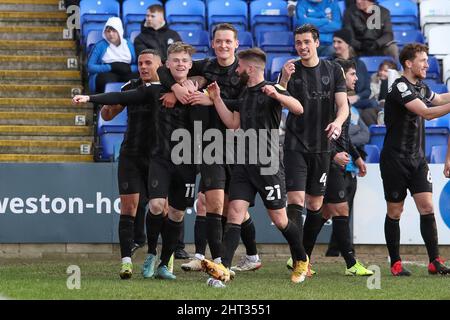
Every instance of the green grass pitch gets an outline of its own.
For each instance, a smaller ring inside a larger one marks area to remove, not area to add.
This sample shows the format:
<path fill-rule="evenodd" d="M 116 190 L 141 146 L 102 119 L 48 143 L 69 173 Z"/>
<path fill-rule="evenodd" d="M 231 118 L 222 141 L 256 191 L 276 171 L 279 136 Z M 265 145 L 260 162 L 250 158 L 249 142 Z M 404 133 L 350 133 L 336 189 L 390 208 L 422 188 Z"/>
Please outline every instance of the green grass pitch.
<path fill-rule="evenodd" d="M 56 261 L 46 261 L 30 260 L 12 261 L 4 260 L 0 262 L 0 296 L 12 299 L 105 299 L 188 300 L 207 299 L 218 300 L 225 299 L 229 300 L 262 299 L 274 300 L 336 299 L 450 299 L 450 277 L 428 275 L 426 267 L 414 265 L 407 266 L 414 274 L 408 278 L 391 277 L 387 263 L 381 264 L 380 289 L 368 289 L 367 278 L 344 276 L 345 266 L 343 262 L 337 263 L 323 262 L 313 265 L 318 274 L 301 284 L 292 284 L 289 279 L 290 273 L 285 266 L 285 259 L 279 258 L 275 260 L 263 260 L 263 267 L 255 272 L 238 273 L 235 280 L 223 289 L 213 288 L 206 285 L 207 275 L 201 272 L 185 272 L 180 269 L 181 262 L 177 260 L 175 264 L 176 281 L 149 279 L 143 279 L 140 273 L 141 261 L 134 261 L 134 274 L 131 280 L 120 280 L 118 274 L 120 263 L 113 261 L 90 261 L 85 259 L 77 261 L 64 260 Z M 70 274 L 66 273 L 69 265 L 77 265 L 80 269 L 80 289 L 68 289 L 67 284 Z"/>

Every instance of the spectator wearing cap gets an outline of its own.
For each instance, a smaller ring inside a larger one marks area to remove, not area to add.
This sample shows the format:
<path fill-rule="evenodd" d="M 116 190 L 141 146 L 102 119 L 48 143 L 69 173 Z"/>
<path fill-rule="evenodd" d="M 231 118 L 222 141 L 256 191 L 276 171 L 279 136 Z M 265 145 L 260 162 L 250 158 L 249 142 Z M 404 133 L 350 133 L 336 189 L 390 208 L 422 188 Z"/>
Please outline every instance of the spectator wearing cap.
<path fill-rule="evenodd" d="M 344 15 L 344 27 L 350 30 L 352 34 L 352 41 L 351 45 L 359 56 L 388 55 L 398 61 L 399 51 L 393 37 L 392 24 L 389 10 L 381 6 L 377 5 L 375 0 L 356 0 L 356 4 L 346 8 Z M 377 8 L 373 8 L 376 4 Z"/>
<path fill-rule="evenodd" d="M 376 118 L 380 108 L 376 99 L 370 99 L 371 92 L 370 83 L 370 78 L 365 64 L 355 54 L 355 52 L 351 45 L 352 41 L 352 33 L 347 29 L 342 29 L 335 32 L 333 36 L 333 45 L 335 52 L 334 58 L 337 58 L 349 60 L 350 59 L 354 61 L 356 65 L 356 71 L 358 79 L 354 92 L 348 92 L 348 97 L 350 104 L 359 109 L 359 111 L 364 122 L 368 125 L 376 123 Z"/>

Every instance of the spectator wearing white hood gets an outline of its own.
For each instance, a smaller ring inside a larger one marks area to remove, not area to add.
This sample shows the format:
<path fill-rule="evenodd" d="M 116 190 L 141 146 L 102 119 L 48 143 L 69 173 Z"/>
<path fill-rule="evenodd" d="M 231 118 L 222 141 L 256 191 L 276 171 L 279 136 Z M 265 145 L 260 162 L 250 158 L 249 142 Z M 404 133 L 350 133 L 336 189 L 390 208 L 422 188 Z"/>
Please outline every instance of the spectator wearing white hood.
<path fill-rule="evenodd" d="M 106 83 L 115 82 L 126 82 L 137 77 L 136 55 L 132 44 L 123 38 L 123 26 L 119 17 L 110 17 L 106 23 L 103 30 L 103 40 L 96 43 L 88 60 L 88 70 L 89 74 L 97 74 L 96 81 L 96 92 L 104 92 Z"/>

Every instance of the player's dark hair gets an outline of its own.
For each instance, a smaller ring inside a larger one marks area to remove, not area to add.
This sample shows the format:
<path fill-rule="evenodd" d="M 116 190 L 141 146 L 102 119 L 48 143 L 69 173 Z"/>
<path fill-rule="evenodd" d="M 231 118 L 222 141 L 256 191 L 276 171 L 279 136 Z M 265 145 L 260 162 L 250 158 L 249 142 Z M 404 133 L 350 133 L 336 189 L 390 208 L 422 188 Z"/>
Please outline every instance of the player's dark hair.
<path fill-rule="evenodd" d="M 256 61 L 254 62 L 265 64 L 266 62 L 266 53 L 259 48 L 255 47 L 249 49 L 238 52 L 238 58 L 243 60 L 250 61 Z"/>
<path fill-rule="evenodd" d="M 140 52 L 139 56 L 145 54 L 150 54 L 161 57 L 161 55 L 159 51 L 155 49 L 145 49 Z"/>
<path fill-rule="evenodd" d="M 356 70 L 356 65 L 355 61 L 348 59 L 338 59 L 340 58 L 333 60 L 340 65 L 344 71 L 344 73 L 347 73 L 349 69 L 353 69 Z"/>
<path fill-rule="evenodd" d="M 314 41 L 318 40 L 320 35 L 319 31 L 314 25 L 310 24 L 303 24 L 295 29 L 294 33 L 294 37 L 298 34 L 311 33 L 314 40 Z"/>
<path fill-rule="evenodd" d="M 401 51 L 399 58 L 400 62 L 404 69 L 406 67 L 405 63 L 407 59 L 408 60 L 413 61 L 416 56 L 417 52 L 418 53 L 424 52 L 428 54 L 428 46 L 418 43 L 413 43 L 405 45 Z"/>
<path fill-rule="evenodd" d="M 237 35 L 238 31 L 237 30 L 232 24 L 226 23 L 221 23 L 217 25 L 216 25 L 213 30 L 212 37 L 214 39 L 216 32 L 219 31 L 223 30 L 226 31 L 232 31 L 234 34 L 234 38 L 237 39 Z"/>
<path fill-rule="evenodd" d="M 186 43 L 179 41 L 172 43 L 168 48 L 167 52 L 167 56 L 168 56 L 173 53 L 185 52 L 189 54 L 191 57 L 196 51 L 196 49 L 192 46 Z"/>
<path fill-rule="evenodd" d="M 155 5 L 150 5 L 147 9 L 148 11 L 153 12 L 160 12 L 164 15 L 165 14 L 165 10 L 164 7 L 158 4 L 153 4 Z"/>

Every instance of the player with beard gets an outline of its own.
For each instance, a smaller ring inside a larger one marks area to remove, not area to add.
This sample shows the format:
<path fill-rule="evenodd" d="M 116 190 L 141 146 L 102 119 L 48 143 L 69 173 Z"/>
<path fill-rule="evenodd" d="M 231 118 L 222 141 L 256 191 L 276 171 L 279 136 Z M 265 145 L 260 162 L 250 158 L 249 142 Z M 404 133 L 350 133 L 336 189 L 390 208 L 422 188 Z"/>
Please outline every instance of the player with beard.
<path fill-rule="evenodd" d="M 429 258 L 428 273 L 433 274 L 450 274 L 450 269 L 444 265 L 444 260 L 439 256 L 438 237 L 432 198 L 432 183 L 431 176 L 425 156 L 425 134 L 424 119 L 430 120 L 448 114 L 450 110 L 450 93 L 442 94 L 436 94 L 422 81 L 426 76 L 428 66 L 428 47 L 422 44 L 407 44 L 401 51 L 400 60 L 404 70 L 403 76 L 396 80 L 388 92 L 385 104 L 385 122 L 387 130 L 380 158 L 380 167 L 387 209 L 384 228 L 386 241 L 390 258 L 392 276 L 407 276 L 411 275 L 410 271 L 404 268 L 400 256 L 400 227 L 399 223 L 408 189 L 409 189 L 420 215 L 420 228 Z"/>
<path fill-rule="evenodd" d="M 257 48 L 238 52 L 238 67 L 236 71 L 246 84 L 246 88 L 232 107 L 232 112 L 225 104 L 220 94 L 220 88 L 216 82 L 208 86 L 209 97 L 214 101 L 215 107 L 224 124 L 230 129 L 238 129 L 245 135 L 254 136 L 254 140 L 259 148 L 266 147 L 265 154 L 276 158 L 274 162 L 266 164 L 259 157 L 254 163 L 250 160 L 256 153 L 256 146 L 245 142 L 245 164 L 238 163 L 233 170 L 230 184 L 229 207 L 223 242 L 224 250 L 223 265 L 206 260 L 202 261 L 207 273 L 219 280 L 227 282 L 230 278 L 229 270 L 236 249 L 239 243 L 241 224 L 249 206 L 254 203 L 256 192 L 260 195 L 272 221 L 281 232 L 288 242 L 294 262 L 294 269 L 291 276 L 291 281 L 295 283 L 303 282 L 307 274 L 309 264 L 307 259 L 302 252 L 299 230 L 296 225 L 288 220 L 285 209 L 286 201 L 282 155 L 278 139 L 281 116 L 283 106 L 289 109 L 294 115 L 303 113 L 303 108 L 297 100 L 289 96 L 286 90 L 280 86 L 274 86 L 264 80 L 264 73 L 266 58 L 265 53 Z M 266 141 L 265 146 L 260 141 Z"/>

